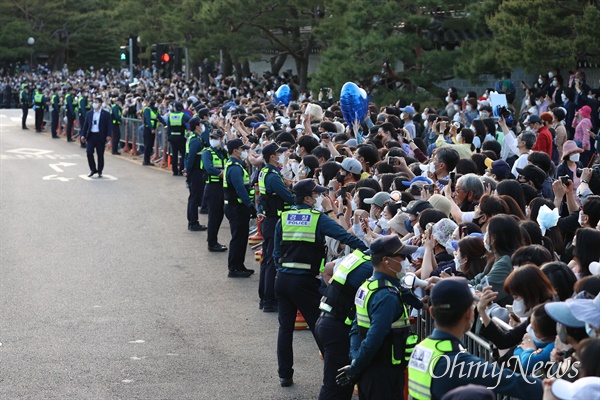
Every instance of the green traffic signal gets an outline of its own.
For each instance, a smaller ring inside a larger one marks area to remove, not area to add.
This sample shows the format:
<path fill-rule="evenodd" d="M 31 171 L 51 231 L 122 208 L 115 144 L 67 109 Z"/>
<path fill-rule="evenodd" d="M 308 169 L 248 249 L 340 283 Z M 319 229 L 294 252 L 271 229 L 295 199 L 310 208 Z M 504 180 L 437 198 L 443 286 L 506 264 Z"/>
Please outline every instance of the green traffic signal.
<path fill-rule="evenodd" d="M 120 56 L 120 60 L 122 61 L 126 61 L 127 57 L 126 53 L 121 53 Z"/>

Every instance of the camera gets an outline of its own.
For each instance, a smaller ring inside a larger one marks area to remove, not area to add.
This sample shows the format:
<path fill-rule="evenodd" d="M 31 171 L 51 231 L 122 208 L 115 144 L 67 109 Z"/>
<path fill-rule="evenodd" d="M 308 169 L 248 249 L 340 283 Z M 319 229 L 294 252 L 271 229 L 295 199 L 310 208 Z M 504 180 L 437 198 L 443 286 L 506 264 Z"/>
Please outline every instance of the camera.
<path fill-rule="evenodd" d="M 330 137 L 329 133 L 321 133 L 321 139 L 328 140 L 330 139 Z"/>
<path fill-rule="evenodd" d="M 319 91 L 326 93 L 324 92 L 328 92 L 330 89 L 327 87 L 323 87 L 319 89 L 321 90 Z"/>
<path fill-rule="evenodd" d="M 453 127 L 455 127 L 457 129 L 461 128 L 460 127 L 460 122 L 456 121 L 454 122 L 453 123 Z"/>
<path fill-rule="evenodd" d="M 514 123 L 514 118 L 510 110 L 508 110 L 506 106 L 502 106 L 499 111 L 499 113 L 500 117 L 504 119 L 508 124 L 511 124 L 513 121 Z"/>

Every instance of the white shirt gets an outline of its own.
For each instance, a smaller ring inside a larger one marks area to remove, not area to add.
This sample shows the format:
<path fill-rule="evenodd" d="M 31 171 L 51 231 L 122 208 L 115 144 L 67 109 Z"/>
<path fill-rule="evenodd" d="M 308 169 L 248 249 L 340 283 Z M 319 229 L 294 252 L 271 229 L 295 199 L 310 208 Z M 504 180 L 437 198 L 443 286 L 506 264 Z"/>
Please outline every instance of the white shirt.
<path fill-rule="evenodd" d="M 501 158 L 505 160 L 510 157 L 514 155 L 518 155 L 519 151 L 517 145 L 517 140 L 512 130 L 510 130 L 508 135 L 505 135 L 503 141 L 501 151 Z"/>
<path fill-rule="evenodd" d="M 97 110 L 99 111 L 94 111 L 93 114 L 91 130 L 92 133 L 98 133 L 99 131 L 99 124 L 101 112 L 101 110 Z"/>
<path fill-rule="evenodd" d="M 519 157 L 515 162 L 511 171 L 514 176 L 518 178 L 519 173 L 517 172 L 517 168 L 521 169 L 525 167 L 528 163 L 527 159 L 529 155 L 529 152 L 519 156 Z"/>

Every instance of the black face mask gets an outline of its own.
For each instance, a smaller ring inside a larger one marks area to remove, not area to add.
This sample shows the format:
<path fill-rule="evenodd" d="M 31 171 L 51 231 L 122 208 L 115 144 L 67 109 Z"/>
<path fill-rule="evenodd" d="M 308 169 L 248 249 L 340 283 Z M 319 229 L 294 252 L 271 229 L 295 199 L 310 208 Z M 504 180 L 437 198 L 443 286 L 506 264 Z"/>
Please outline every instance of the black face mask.
<path fill-rule="evenodd" d="M 475 218 L 473 218 L 472 222 L 481 228 L 483 225 L 483 223 L 481 223 L 481 220 L 483 216 L 481 215 Z"/>
<path fill-rule="evenodd" d="M 338 173 L 335 178 L 338 182 L 343 183 L 345 178 L 345 175 L 343 175 L 340 173 Z"/>

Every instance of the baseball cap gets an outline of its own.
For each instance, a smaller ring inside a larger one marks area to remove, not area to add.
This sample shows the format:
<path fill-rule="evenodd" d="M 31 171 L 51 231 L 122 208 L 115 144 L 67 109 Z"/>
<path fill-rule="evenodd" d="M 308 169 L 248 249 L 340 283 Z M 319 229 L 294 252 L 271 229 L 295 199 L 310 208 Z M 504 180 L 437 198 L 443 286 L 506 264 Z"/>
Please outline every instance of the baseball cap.
<path fill-rule="evenodd" d="M 385 202 L 391 200 L 391 195 L 386 192 L 380 192 L 371 198 L 368 198 L 364 199 L 364 203 L 367 204 L 374 204 L 379 207 L 381 208 L 383 207 Z"/>
<path fill-rule="evenodd" d="M 235 149 L 239 148 L 246 149 L 250 149 L 250 146 L 244 144 L 242 140 L 240 139 L 234 139 L 232 140 L 227 142 L 227 148 L 230 155 Z"/>
<path fill-rule="evenodd" d="M 408 232 L 405 226 L 405 221 L 409 219 L 408 214 L 400 212 L 398 212 L 389 222 L 389 226 L 398 234 L 402 236 L 404 236 L 408 234 Z"/>
<path fill-rule="evenodd" d="M 327 191 L 327 188 L 316 184 L 314 180 L 308 178 L 300 181 L 295 185 L 294 185 L 293 189 L 295 196 L 300 197 L 304 197 L 312 195 L 313 192 L 319 193 L 323 193 Z"/>
<path fill-rule="evenodd" d="M 386 256 L 408 255 L 413 254 L 419 247 L 406 245 L 402 243 L 397 235 L 393 234 L 391 235 L 385 235 L 380 237 L 371 243 L 370 248 L 371 255 Z"/>
<path fill-rule="evenodd" d="M 408 187 L 412 184 L 416 182 L 421 182 L 419 181 L 425 182 L 428 184 L 432 184 L 433 182 L 432 180 L 426 177 L 422 176 L 417 176 L 410 181 L 402 181 L 402 183 L 403 185 Z"/>
<path fill-rule="evenodd" d="M 474 232 L 470 234 L 469 233 L 468 237 L 477 237 L 481 239 L 482 241 L 484 238 L 484 234 L 476 232 Z M 458 245 L 459 241 L 453 241 L 450 243 L 453 248 L 454 248 L 455 252 L 458 248 Z"/>
<path fill-rule="evenodd" d="M 494 161 L 490 158 L 486 158 L 484 162 L 487 167 L 491 169 L 492 173 L 499 179 L 508 179 L 510 176 L 511 170 L 509 165 L 506 161 L 502 159 Z"/>
<path fill-rule="evenodd" d="M 476 300 L 466 279 L 461 277 L 452 277 L 443 279 L 432 288 L 430 296 L 430 301 L 433 307 L 441 309 L 448 309 L 467 310 L 472 305 L 474 300 Z"/>
<path fill-rule="evenodd" d="M 342 161 L 341 166 L 344 170 L 349 172 L 353 174 L 361 174 L 362 172 L 362 166 L 359 161 L 353 158 L 346 158 Z"/>
<path fill-rule="evenodd" d="M 565 303 L 575 318 L 596 328 L 600 330 L 600 294 L 593 299 L 567 299 Z"/>
<path fill-rule="evenodd" d="M 218 130 L 214 130 L 210 133 L 210 137 L 213 138 L 219 138 L 219 139 L 223 137 L 224 135 L 224 133 L 222 131 L 217 129 Z"/>
<path fill-rule="evenodd" d="M 516 169 L 519 174 L 524 176 L 527 180 L 532 181 L 537 189 L 541 188 L 546 177 L 545 172 L 540 168 L 532 164 L 528 164 L 523 168 L 518 168 Z"/>
<path fill-rule="evenodd" d="M 491 390 L 483 386 L 473 384 L 469 384 L 469 385 L 457 387 L 454 389 L 446 393 L 442 398 L 442 400 L 470 400 L 474 399 L 485 400 L 493 400 L 496 398 L 495 393 Z"/>
<path fill-rule="evenodd" d="M 407 106 L 403 108 L 400 108 L 401 111 L 408 113 L 412 115 L 415 114 L 415 109 L 411 106 Z"/>
<path fill-rule="evenodd" d="M 551 389 L 553 395 L 561 400 L 587 400 L 596 398 L 596 399 L 600 398 L 600 378 L 595 376 L 590 376 L 578 379 L 574 382 L 569 382 L 563 379 L 558 379 L 553 382 Z"/>
<path fill-rule="evenodd" d="M 444 213 L 449 218 L 452 206 L 451 201 L 446 197 L 439 194 L 435 194 L 430 197 L 428 201 L 433 207 L 435 209 Z"/>
<path fill-rule="evenodd" d="M 428 202 L 424 200 L 417 200 L 409 203 L 405 211 L 407 214 L 418 215 L 422 212 L 427 209 L 433 208 L 433 206 Z"/>
<path fill-rule="evenodd" d="M 266 163 L 267 161 L 270 157 L 271 156 L 277 153 L 281 153 L 287 150 L 289 148 L 284 147 L 280 147 L 277 143 L 271 143 L 263 148 L 262 152 L 263 158 L 264 159 Z"/>
<path fill-rule="evenodd" d="M 208 109 L 209 108 L 202 108 L 197 111 L 197 113 L 198 117 L 202 118 L 208 116 L 210 112 Z"/>
<path fill-rule="evenodd" d="M 565 302 L 553 302 L 551 303 L 546 303 L 544 306 L 545 310 L 550 317 L 557 322 L 568 327 L 575 328 L 582 328 L 585 326 L 585 322 L 581 321 L 574 316 L 569 307 Z"/>
<path fill-rule="evenodd" d="M 531 124 L 538 123 L 542 123 L 542 119 L 539 116 L 535 115 L 530 115 L 528 119 L 528 123 Z"/>

